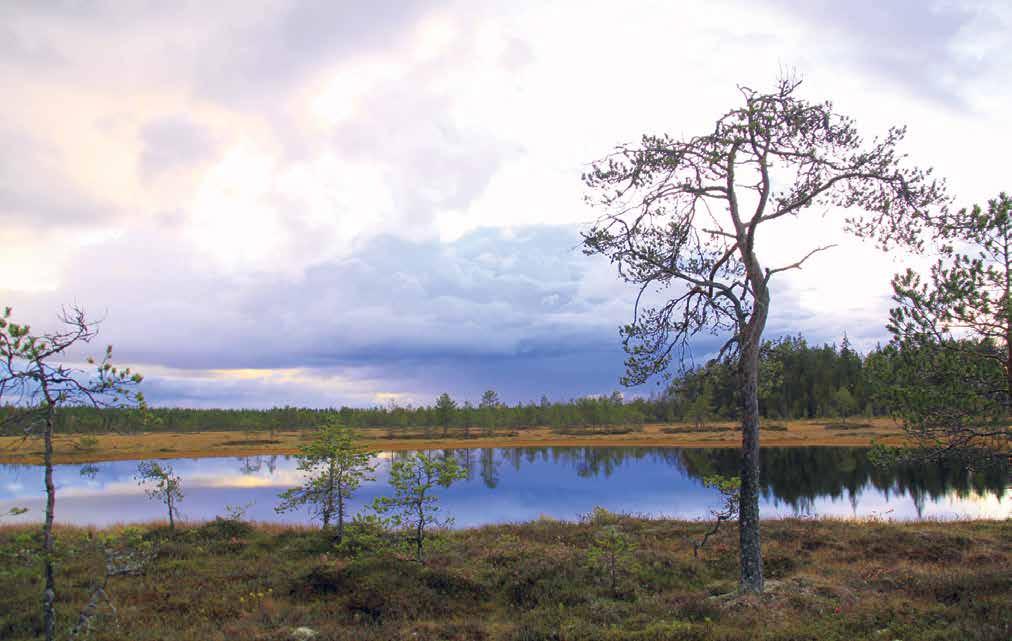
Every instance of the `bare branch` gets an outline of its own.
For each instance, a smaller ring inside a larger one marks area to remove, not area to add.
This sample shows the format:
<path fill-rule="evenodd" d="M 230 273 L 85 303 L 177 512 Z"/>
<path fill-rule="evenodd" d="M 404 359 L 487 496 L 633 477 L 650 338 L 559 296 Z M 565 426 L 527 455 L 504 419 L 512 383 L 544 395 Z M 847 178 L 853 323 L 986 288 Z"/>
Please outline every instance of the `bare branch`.
<path fill-rule="evenodd" d="M 788 265 L 771 269 L 767 268 L 766 272 L 765 281 L 769 281 L 770 277 L 774 274 L 794 269 L 801 269 L 804 263 L 815 254 L 836 247 L 836 243 L 816 248 L 810 251 L 803 257 L 799 260 Z"/>

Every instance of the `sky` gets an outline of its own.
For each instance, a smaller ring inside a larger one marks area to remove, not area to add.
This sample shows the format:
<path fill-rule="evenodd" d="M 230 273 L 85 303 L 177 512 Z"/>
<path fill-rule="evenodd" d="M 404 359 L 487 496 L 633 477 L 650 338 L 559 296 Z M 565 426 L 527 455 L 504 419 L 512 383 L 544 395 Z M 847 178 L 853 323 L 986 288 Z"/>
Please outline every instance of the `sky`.
<path fill-rule="evenodd" d="M 957 206 L 981 202 L 1010 187 L 1007 152 L 1012 145 L 1012 5 L 1008 1 L 794 0 L 460 2 L 451 0 L 156 2 L 6 0 L 0 10 L 0 302 L 38 330 L 51 328 L 60 305 L 77 304 L 102 322 L 100 342 L 114 344 L 116 360 L 145 374 L 144 392 L 153 404 L 204 407 L 322 406 L 429 403 L 441 392 L 474 401 L 489 387 L 510 402 L 608 393 L 618 387 L 624 359 L 617 328 L 631 320 L 634 293 L 604 259 L 582 255 L 579 234 L 600 214 L 585 204 L 581 172 L 617 145 L 651 132 L 686 137 L 704 132 L 739 101 L 738 85 L 770 89 L 784 72 L 803 77 L 802 98 L 832 101 L 869 139 L 896 124 L 909 126 L 903 152 L 946 179 Z M 885 340 L 891 275 L 926 260 L 896 251 L 885 254 L 843 232 L 843 211 L 811 211 L 767 237 L 765 247 L 778 260 L 808 246 L 839 244 L 776 280 L 767 337 L 801 333 L 814 343 L 839 341 L 844 332 L 860 350 Z M 692 346 L 693 358 L 705 359 L 718 342 L 707 336 Z"/>

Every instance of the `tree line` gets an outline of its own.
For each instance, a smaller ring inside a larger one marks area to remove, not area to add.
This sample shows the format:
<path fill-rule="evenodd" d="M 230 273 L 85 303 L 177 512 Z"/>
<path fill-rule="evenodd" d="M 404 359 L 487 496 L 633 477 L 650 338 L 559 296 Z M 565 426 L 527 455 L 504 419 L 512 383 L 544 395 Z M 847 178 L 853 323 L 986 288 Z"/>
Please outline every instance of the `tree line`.
<path fill-rule="evenodd" d="M 625 398 L 621 393 L 577 398 L 555 403 L 544 396 L 537 402 L 506 404 L 493 389 L 485 392 L 477 402 L 455 399 L 445 392 L 430 405 L 391 405 L 362 408 L 307 408 L 286 406 L 267 409 L 208 409 L 149 407 L 143 412 L 123 407 L 66 406 L 55 417 L 58 432 L 93 434 L 139 430 L 167 432 L 234 431 L 261 432 L 316 429 L 330 421 L 356 428 L 385 428 L 395 437 L 398 430 L 423 430 L 426 436 L 435 437 L 447 434 L 477 436 L 501 429 L 548 427 L 562 431 L 614 427 L 636 428 L 646 423 L 686 422 L 701 425 L 709 421 L 740 419 L 740 386 L 733 362 L 715 359 L 675 376 L 664 390 L 649 397 Z M 765 419 L 782 420 L 807 419 L 845 419 L 857 415 L 869 417 L 889 415 L 894 409 L 887 382 L 880 373 L 894 367 L 906 355 L 894 346 L 877 347 L 865 356 L 854 349 L 845 335 L 839 344 L 812 345 L 799 334 L 763 342 L 760 352 L 761 384 L 759 390 L 759 411 Z M 10 405 L 0 408 L 0 413 L 14 415 L 19 409 Z"/>

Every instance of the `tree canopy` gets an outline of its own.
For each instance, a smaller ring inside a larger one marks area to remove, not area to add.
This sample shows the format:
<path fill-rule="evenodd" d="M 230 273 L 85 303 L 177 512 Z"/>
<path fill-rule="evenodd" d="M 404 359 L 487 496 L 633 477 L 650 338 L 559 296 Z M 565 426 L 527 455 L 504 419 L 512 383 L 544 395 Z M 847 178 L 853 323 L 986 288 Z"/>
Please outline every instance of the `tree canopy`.
<path fill-rule="evenodd" d="M 812 103 L 796 95 L 801 82 L 785 78 L 768 94 L 742 86 L 742 103 L 718 118 L 710 132 L 682 140 L 665 135 L 644 135 L 638 144 L 620 146 L 584 174 L 589 200 L 604 212 L 584 234 L 584 252 L 607 256 L 617 267 L 620 277 L 638 288 L 632 321 L 620 330 L 627 356 L 624 384 L 640 384 L 659 374 L 669 374 L 696 334 L 723 334 L 727 339 L 720 353 L 732 359 L 739 374 L 742 430 L 741 508 L 740 513 L 741 589 L 762 592 L 763 582 L 759 534 L 758 481 L 759 417 L 759 351 L 771 303 L 770 282 L 776 274 L 798 268 L 829 246 L 801 247 L 796 256 L 784 257 L 764 253 L 760 230 L 777 221 L 789 221 L 817 205 L 847 209 L 849 227 L 859 234 L 875 238 L 883 246 L 898 243 L 917 245 L 934 206 L 945 203 L 944 185 L 930 178 L 931 172 L 912 167 L 898 151 L 905 129 L 894 126 L 881 138 L 865 142 L 851 119 L 836 112 L 831 103 Z"/>
<path fill-rule="evenodd" d="M 894 338 L 895 358 L 888 360 L 878 377 L 877 385 L 890 395 L 889 405 L 921 448 L 920 456 L 936 457 L 954 455 L 986 459 L 989 452 L 1007 452 L 1009 440 L 1008 418 L 1012 396 L 1012 263 L 1012 199 L 1003 192 L 982 207 L 977 205 L 933 222 L 935 235 L 940 240 L 939 255 L 925 279 L 912 268 L 896 275 L 892 282 L 895 302 L 888 327 Z"/>

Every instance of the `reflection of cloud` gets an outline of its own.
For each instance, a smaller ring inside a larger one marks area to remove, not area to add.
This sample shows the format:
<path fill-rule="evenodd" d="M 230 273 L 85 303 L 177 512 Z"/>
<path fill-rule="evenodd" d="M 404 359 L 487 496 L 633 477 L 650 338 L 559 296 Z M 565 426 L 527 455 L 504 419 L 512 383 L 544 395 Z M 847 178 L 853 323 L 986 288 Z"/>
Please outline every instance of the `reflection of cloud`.
<path fill-rule="evenodd" d="M 240 474 L 218 474 L 188 477 L 185 484 L 195 487 L 230 488 L 262 488 L 266 487 L 285 488 L 300 485 L 306 478 L 306 474 L 293 470 L 279 469 L 269 476 Z"/>
<path fill-rule="evenodd" d="M 136 482 L 120 481 L 113 481 L 99 484 L 71 485 L 67 484 L 60 484 L 57 488 L 57 495 L 61 498 L 104 497 L 139 495 L 144 495 L 144 486 L 139 486 Z"/>
<path fill-rule="evenodd" d="M 956 516 L 963 518 L 1012 519 L 1012 492 L 1006 491 L 1004 498 L 1000 498 L 994 494 L 980 495 L 973 493 L 967 496 L 960 496 L 955 492 L 948 493 L 942 500 L 928 503 L 925 510 L 925 516 L 951 517 Z"/>

